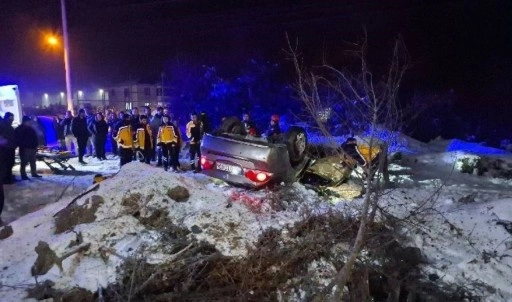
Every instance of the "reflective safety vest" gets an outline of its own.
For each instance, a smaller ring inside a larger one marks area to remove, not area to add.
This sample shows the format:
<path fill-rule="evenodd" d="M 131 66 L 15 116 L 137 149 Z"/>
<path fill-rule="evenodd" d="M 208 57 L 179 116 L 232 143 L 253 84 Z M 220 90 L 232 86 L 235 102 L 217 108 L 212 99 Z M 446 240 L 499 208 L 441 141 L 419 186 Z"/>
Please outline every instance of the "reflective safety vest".
<path fill-rule="evenodd" d="M 178 134 L 174 125 L 162 125 L 164 126 L 160 126 L 159 131 L 157 137 L 157 143 L 177 143 L 179 138 Z"/>
<path fill-rule="evenodd" d="M 136 134 L 135 145 L 136 147 L 141 149 L 144 150 L 146 143 L 145 138 L 145 130 L 149 131 L 148 132 L 149 139 L 151 148 L 153 148 L 153 144 L 152 133 L 151 127 L 149 125 L 145 125 L 145 128 L 147 129 L 142 128 L 138 128 Z"/>
<path fill-rule="evenodd" d="M 133 138 L 131 128 L 131 126 L 127 125 L 129 126 L 124 126 L 119 128 L 117 135 L 115 138 L 116 142 L 117 142 L 119 147 L 124 148 L 132 148 L 133 146 Z"/>

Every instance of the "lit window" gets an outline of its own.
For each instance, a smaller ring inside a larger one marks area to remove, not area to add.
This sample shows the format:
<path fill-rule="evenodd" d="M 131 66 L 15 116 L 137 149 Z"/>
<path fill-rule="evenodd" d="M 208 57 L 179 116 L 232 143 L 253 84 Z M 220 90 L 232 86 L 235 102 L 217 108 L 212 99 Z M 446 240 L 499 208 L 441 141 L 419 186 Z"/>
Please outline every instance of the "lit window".
<path fill-rule="evenodd" d="M 132 102 L 126 102 L 125 105 L 125 110 L 131 110 L 132 108 Z"/>

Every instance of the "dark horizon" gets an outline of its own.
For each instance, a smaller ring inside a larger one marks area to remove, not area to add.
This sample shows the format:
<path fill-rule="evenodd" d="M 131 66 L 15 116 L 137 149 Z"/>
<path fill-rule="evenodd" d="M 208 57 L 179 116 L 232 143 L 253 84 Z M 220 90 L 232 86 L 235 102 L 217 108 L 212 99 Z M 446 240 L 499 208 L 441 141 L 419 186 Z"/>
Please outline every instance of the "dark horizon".
<path fill-rule="evenodd" d="M 342 64 L 344 44 L 361 38 L 364 26 L 368 32 L 370 62 L 375 70 L 387 67 L 393 41 L 397 35 L 402 35 L 414 64 L 405 77 L 404 88 L 410 94 L 415 91 L 442 91 L 454 90 L 458 96 L 468 100 L 465 107 L 495 104 L 503 109 L 503 101 L 511 97 L 512 63 L 512 29 L 508 21 L 512 14 L 512 4 L 505 1 L 385 1 L 277 1 L 195 1 L 129 0 L 90 1 L 67 0 L 73 91 L 85 85 L 98 85 L 139 78 L 158 78 L 168 62 L 176 57 L 186 57 L 201 65 L 212 65 L 225 70 L 254 58 L 284 63 L 285 32 L 299 41 L 302 50 L 311 63 L 319 62 L 324 56 L 333 65 Z M 6 25 L 0 31 L 0 40 L 4 46 L 0 52 L 0 83 L 16 83 L 30 91 L 62 90 L 64 86 L 64 70 L 61 52 L 42 47 L 40 31 L 44 30 L 61 31 L 60 1 L 56 0 L 25 1 L 2 1 L 1 15 Z"/>

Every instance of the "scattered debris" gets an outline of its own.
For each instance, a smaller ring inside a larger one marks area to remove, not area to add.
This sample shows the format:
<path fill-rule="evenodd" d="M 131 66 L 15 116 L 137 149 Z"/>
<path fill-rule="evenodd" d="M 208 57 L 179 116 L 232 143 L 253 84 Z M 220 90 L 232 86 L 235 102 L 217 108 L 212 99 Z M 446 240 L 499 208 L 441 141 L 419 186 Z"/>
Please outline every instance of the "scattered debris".
<path fill-rule="evenodd" d="M 13 234 L 13 230 L 11 226 L 10 225 L 6 225 L 0 229 L 0 240 L 1 240 L 5 239 L 9 237 Z"/>
<path fill-rule="evenodd" d="M 190 197 L 190 193 L 187 188 L 178 185 L 178 186 L 168 190 L 167 195 L 173 200 L 177 202 L 184 202 L 188 201 L 189 197 Z"/>

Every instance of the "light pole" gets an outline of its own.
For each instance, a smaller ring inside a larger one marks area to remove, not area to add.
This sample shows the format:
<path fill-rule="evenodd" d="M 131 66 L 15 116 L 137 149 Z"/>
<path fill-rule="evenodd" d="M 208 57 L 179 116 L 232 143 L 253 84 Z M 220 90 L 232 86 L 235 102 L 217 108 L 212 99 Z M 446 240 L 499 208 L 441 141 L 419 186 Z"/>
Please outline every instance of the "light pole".
<path fill-rule="evenodd" d="M 67 96 L 66 94 L 67 105 L 67 109 L 71 111 L 73 110 L 72 92 L 71 87 L 70 71 L 69 54 L 68 34 L 67 27 L 67 20 L 66 15 L 65 0 L 61 0 L 62 23 L 64 40 L 64 58 L 65 70 L 66 88 Z"/>

